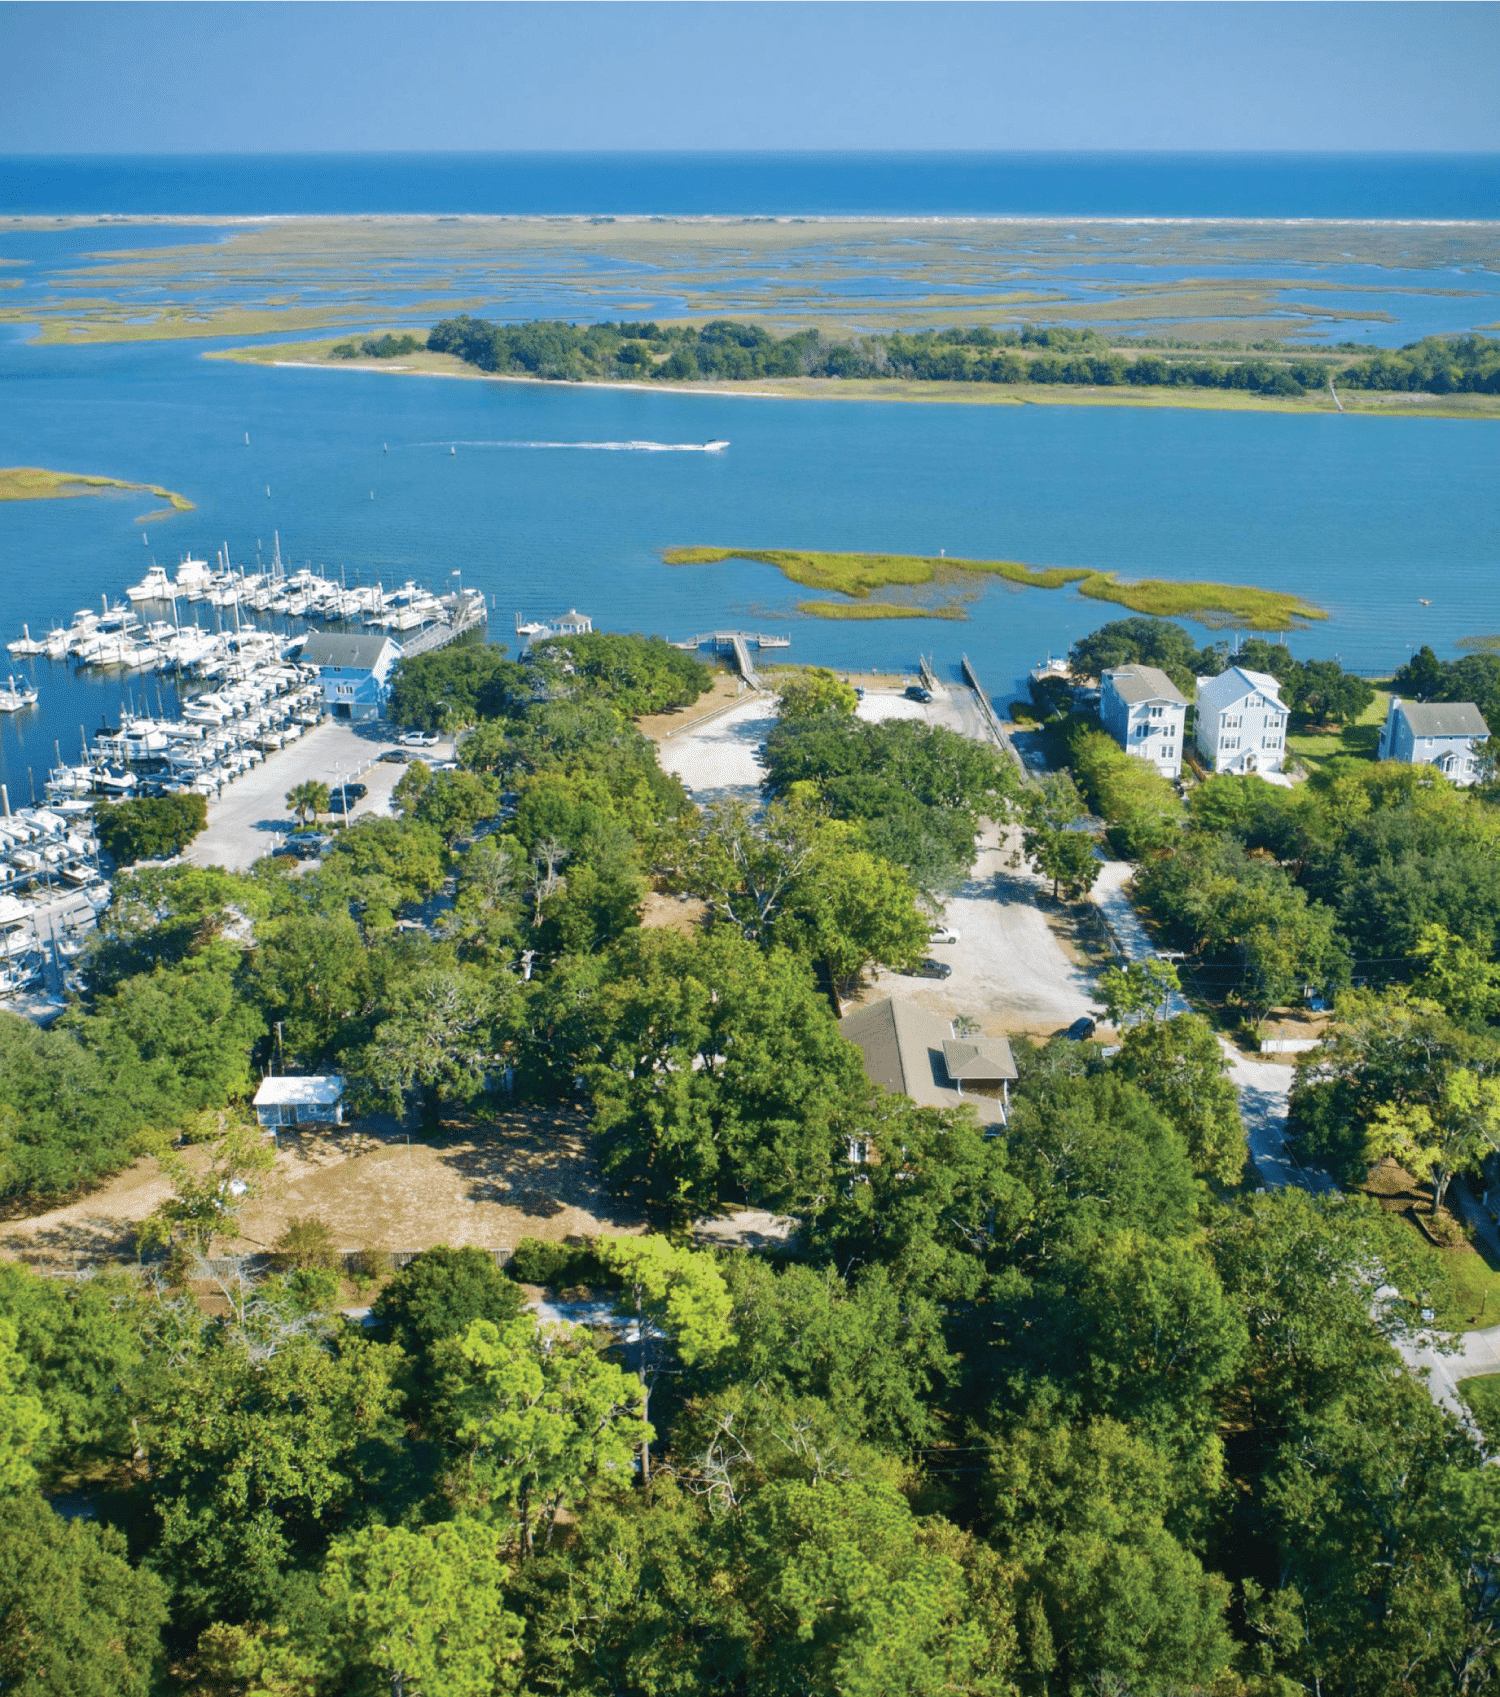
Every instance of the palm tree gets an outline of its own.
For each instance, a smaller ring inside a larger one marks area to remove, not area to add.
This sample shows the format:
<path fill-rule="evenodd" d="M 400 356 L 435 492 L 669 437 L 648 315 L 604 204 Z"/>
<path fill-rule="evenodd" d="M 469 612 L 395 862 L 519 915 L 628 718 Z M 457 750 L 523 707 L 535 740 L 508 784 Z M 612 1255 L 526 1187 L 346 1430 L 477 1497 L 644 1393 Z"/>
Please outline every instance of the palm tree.
<path fill-rule="evenodd" d="M 287 793 L 285 800 L 287 808 L 296 814 L 299 828 L 306 822 L 306 816 L 310 813 L 315 824 L 320 813 L 328 811 L 330 804 L 330 792 L 327 784 L 319 781 L 308 780 L 299 784 Z"/>

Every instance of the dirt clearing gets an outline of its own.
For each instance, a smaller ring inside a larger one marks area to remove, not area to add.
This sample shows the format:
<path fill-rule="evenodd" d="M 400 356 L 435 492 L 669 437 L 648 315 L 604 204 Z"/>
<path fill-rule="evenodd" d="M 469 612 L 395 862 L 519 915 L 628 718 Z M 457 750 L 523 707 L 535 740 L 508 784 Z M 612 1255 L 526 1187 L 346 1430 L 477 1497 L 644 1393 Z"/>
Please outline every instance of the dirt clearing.
<path fill-rule="evenodd" d="M 292 1217 L 316 1217 L 331 1226 L 337 1249 L 417 1250 L 439 1244 L 510 1248 L 524 1235 L 556 1241 L 573 1235 L 618 1234 L 644 1230 L 643 1218 L 607 1194 L 594 1164 L 584 1114 L 573 1107 L 536 1106 L 516 1109 L 486 1120 L 446 1122 L 437 1136 L 407 1139 L 401 1132 L 283 1135 L 275 1169 L 240 1218 L 238 1238 L 219 1241 L 216 1253 L 243 1253 L 270 1248 Z M 0 1255 L 40 1265 L 69 1267 L 79 1262 L 132 1258 L 131 1229 L 169 1196 L 169 1187 L 154 1159 L 141 1159 L 126 1172 L 69 1206 L 0 1226 Z M 206 1145 L 188 1156 L 207 1159 Z"/>

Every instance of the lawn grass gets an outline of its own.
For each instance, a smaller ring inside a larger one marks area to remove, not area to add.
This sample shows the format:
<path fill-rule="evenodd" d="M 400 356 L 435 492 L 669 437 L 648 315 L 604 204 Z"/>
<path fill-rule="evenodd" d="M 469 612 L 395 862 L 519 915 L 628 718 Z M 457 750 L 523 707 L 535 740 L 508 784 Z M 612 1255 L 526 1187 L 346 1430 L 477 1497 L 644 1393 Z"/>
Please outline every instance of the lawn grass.
<path fill-rule="evenodd" d="M 872 620 L 926 618 L 962 621 L 968 616 L 961 605 L 953 603 L 943 603 L 931 606 L 912 605 L 875 601 L 835 602 L 811 600 L 797 603 L 797 610 L 804 615 L 833 620 Z"/>
<path fill-rule="evenodd" d="M 1138 613 L 1192 618 L 1211 626 L 1233 625 L 1261 631 L 1284 631 L 1327 616 L 1322 609 L 1296 595 L 1249 586 L 1148 579 L 1123 583 L 1112 573 L 1065 567 L 1034 568 L 1015 561 L 905 555 L 775 549 L 765 550 L 700 545 L 664 549 L 665 563 L 677 565 L 711 564 L 738 558 L 774 566 L 794 583 L 842 594 L 859 604 L 879 587 L 927 585 L 945 573 L 991 575 L 1027 588 L 1056 589 L 1072 584 L 1085 596 L 1118 604 Z M 890 613 L 818 612 L 821 617 L 963 616 L 952 602 L 944 607 Z M 803 603 L 803 611 L 831 604 Z"/>
<path fill-rule="evenodd" d="M 1441 1303 L 1437 1311 L 1437 1322 L 1447 1330 L 1464 1331 L 1483 1328 L 1500 1323 L 1500 1269 L 1492 1268 L 1483 1253 L 1465 1246 L 1435 1250 L 1452 1280 L 1454 1289 L 1453 1303 Z"/>
<path fill-rule="evenodd" d="M 168 510 L 182 512 L 193 510 L 195 504 L 186 497 L 161 486 L 95 475 L 68 473 L 41 467 L 0 467 L 0 501 L 57 499 L 115 492 L 148 493 L 168 503 Z"/>
<path fill-rule="evenodd" d="M 1390 697 L 1389 679 L 1377 685 L 1375 699 L 1354 724 L 1337 730 L 1303 727 L 1287 734 L 1287 749 L 1312 771 L 1318 771 L 1335 758 L 1355 758 L 1373 761 L 1377 755 L 1380 733 L 1387 716 Z"/>
<path fill-rule="evenodd" d="M 1486 1440 L 1492 1447 L 1500 1444 L 1500 1374 L 1483 1374 L 1458 1381 L 1458 1391 Z"/>

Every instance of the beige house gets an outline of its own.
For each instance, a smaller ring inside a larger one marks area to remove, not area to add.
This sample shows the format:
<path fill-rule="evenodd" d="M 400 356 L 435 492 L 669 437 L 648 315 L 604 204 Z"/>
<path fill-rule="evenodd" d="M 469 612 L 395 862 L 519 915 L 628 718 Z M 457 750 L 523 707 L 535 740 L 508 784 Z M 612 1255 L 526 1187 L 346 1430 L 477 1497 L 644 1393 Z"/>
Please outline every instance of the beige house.
<path fill-rule="evenodd" d="M 861 1049 L 867 1078 L 885 1093 L 905 1095 L 920 1107 L 947 1109 L 972 1106 L 982 1126 L 994 1130 L 1007 1124 L 1008 1084 L 1018 1076 L 1008 1040 L 1003 1037 L 956 1037 L 951 1021 L 921 1005 L 898 998 L 886 998 L 850 1012 L 840 1022 L 841 1035 Z M 863 1152 L 850 1151 L 855 1159 L 863 1160 Z"/>

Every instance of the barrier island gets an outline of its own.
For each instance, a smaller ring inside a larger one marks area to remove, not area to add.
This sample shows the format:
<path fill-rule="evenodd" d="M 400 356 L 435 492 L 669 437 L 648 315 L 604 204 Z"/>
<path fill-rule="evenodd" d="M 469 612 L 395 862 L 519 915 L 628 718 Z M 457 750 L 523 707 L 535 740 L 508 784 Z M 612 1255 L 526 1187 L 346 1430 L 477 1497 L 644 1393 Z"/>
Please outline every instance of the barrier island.
<path fill-rule="evenodd" d="M 964 618 L 962 607 L 951 598 L 931 605 L 871 602 L 872 591 L 892 587 L 914 588 L 965 575 L 991 575 L 1024 587 L 1054 590 L 1072 585 L 1089 598 L 1115 603 L 1140 614 L 1191 618 L 1210 627 L 1234 626 L 1267 631 L 1293 630 L 1327 617 L 1325 610 L 1295 594 L 1245 585 L 1157 579 L 1121 580 L 1116 573 L 1086 568 L 1029 566 L 1021 562 L 896 554 L 739 548 L 699 545 L 664 549 L 664 562 L 676 565 L 712 564 L 728 560 L 745 560 L 771 565 L 794 583 L 847 596 L 846 602 L 805 601 L 797 609 L 807 615 L 834 619 L 905 617 Z"/>
<path fill-rule="evenodd" d="M 23 466 L 19 467 L 0 467 L 0 501 L 59 499 L 121 492 L 149 494 L 167 503 L 166 507 L 138 516 L 142 522 L 171 512 L 193 511 L 195 504 L 186 497 L 162 486 L 98 475 L 82 474 Z"/>

